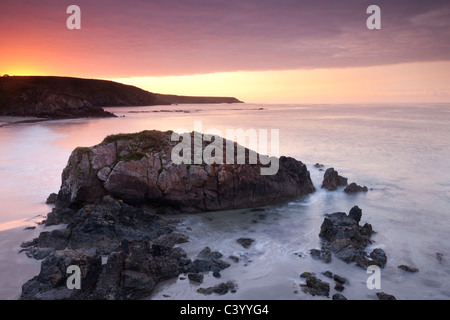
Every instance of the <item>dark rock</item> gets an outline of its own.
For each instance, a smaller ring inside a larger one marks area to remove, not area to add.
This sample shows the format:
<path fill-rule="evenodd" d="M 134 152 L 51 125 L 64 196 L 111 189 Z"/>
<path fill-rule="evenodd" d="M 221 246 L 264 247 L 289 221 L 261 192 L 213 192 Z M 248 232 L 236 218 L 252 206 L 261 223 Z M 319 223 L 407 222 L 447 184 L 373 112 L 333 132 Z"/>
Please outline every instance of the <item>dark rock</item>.
<path fill-rule="evenodd" d="M 336 190 L 338 186 L 343 186 L 347 185 L 347 178 L 340 176 L 337 171 L 334 170 L 334 168 L 330 168 L 325 171 L 322 186 L 322 188 L 326 188 L 327 190 L 332 191 Z"/>
<path fill-rule="evenodd" d="M 347 298 L 341 294 L 337 293 L 332 296 L 332 300 L 339 300 L 343 301 L 348 299 Z"/>
<path fill-rule="evenodd" d="M 106 194 L 122 199 L 129 204 L 151 204 L 163 211 L 201 212 L 262 206 L 292 199 L 315 191 L 309 172 L 304 164 L 292 158 L 280 156 L 278 173 L 271 175 L 262 175 L 261 171 L 265 166 L 259 162 L 255 164 L 238 164 L 237 143 L 235 149 L 234 164 L 210 164 L 202 163 L 198 165 L 176 164 L 172 161 L 172 149 L 180 143 L 172 140 L 172 132 L 145 131 L 137 133 L 107 136 L 101 144 L 88 148 L 76 148 L 72 153 L 62 175 L 62 184 L 58 194 L 56 209 L 73 208 L 78 209 L 84 205 L 100 203 Z M 205 149 L 209 144 L 205 141 L 201 148 Z M 224 152 L 228 141 L 223 139 Z M 244 149 L 248 155 L 249 149 Z"/>
<path fill-rule="evenodd" d="M 350 211 L 348 216 L 353 219 L 358 223 L 360 222 L 362 215 L 362 211 L 358 206 L 354 206 Z"/>
<path fill-rule="evenodd" d="M 192 264 L 183 249 L 172 246 L 186 238 L 175 233 L 173 227 L 164 220 L 147 209 L 135 208 L 110 198 L 105 198 L 102 203 L 81 208 L 72 218 L 66 229 L 42 232 L 39 237 L 22 245 L 28 255 L 42 260 L 40 274 L 29 281 L 23 286 L 21 299 L 92 299 L 96 300 L 111 299 L 140 299 L 148 296 L 157 284 L 163 281 L 177 277 Z M 78 265 L 82 272 L 82 290 L 68 290 L 65 283 L 67 277 L 66 270 L 69 265 Z M 107 256 L 106 264 L 101 258 Z"/>
<path fill-rule="evenodd" d="M 236 240 L 236 241 L 240 244 L 245 248 L 249 248 L 255 240 L 250 238 L 240 238 Z"/>
<path fill-rule="evenodd" d="M 438 262 L 442 263 L 443 261 L 443 256 L 445 256 L 441 253 L 436 253 L 436 258 L 438 261 Z"/>
<path fill-rule="evenodd" d="M 365 185 L 364 187 L 360 186 L 355 183 L 350 183 L 344 190 L 344 192 L 349 193 L 364 192 L 368 192 L 368 189 Z"/>
<path fill-rule="evenodd" d="M 326 271 L 322 274 L 328 278 L 333 278 L 333 273 L 330 271 Z"/>
<path fill-rule="evenodd" d="M 302 289 L 303 292 L 308 293 L 314 296 L 318 295 L 319 296 L 328 296 L 330 288 L 329 283 L 327 283 L 323 281 L 312 275 L 310 277 L 306 278 L 306 285 L 300 285 Z"/>
<path fill-rule="evenodd" d="M 188 279 L 194 282 L 201 283 L 202 283 L 204 279 L 204 275 L 199 273 L 191 273 L 189 274 L 188 275 Z"/>
<path fill-rule="evenodd" d="M 337 291 L 341 292 L 345 289 L 343 285 L 340 283 L 336 283 L 334 289 Z"/>
<path fill-rule="evenodd" d="M 367 245 L 372 243 L 370 238 L 373 233 L 372 226 L 367 223 L 362 226 L 358 225 L 362 215 L 362 211 L 359 207 L 355 206 L 350 211 L 348 215 L 342 212 L 337 212 L 326 216 L 321 226 L 319 236 L 323 239 L 321 251 L 316 249 L 311 251 L 312 255 L 320 258 L 320 255 L 327 250 L 332 252 L 340 259 L 348 263 L 354 262 L 361 267 L 366 268 L 370 265 L 377 265 L 383 268 L 387 261 L 386 255 L 382 249 L 377 249 L 373 250 L 370 256 L 364 251 Z"/>
<path fill-rule="evenodd" d="M 331 252 L 328 250 L 324 249 L 320 250 L 316 249 L 311 249 L 310 252 L 311 256 L 315 259 L 317 259 L 321 260 L 326 263 L 330 263 L 332 260 Z"/>
<path fill-rule="evenodd" d="M 377 297 L 378 295 L 379 300 L 396 300 L 396 299 L 393 295 L 387 294 L 383 292 L 377 292 Z"/>
<path fill-rule="evenodd" d="M 342 284 L 344 284 L 348 281 L 345 278 L 335 274 L 333 278 L 336 282 Z"/>
<path fill-rule="evenodd" d="M 317 163 L 313 166 L 316 168 L 322 168 L 325 166 L 322 164 Z"/>
<path fill-rule="evenodd" d="M 219 252 L 213 252 L 209 247 L 205 247 L 198 255 L 196 260 L 194 260 L 192 264 L 187 267 L 194 273 L 204 272 L 211 271 L 217 275 L 222 270 L 227 268 L 231 265 L 221 259 L 223 255 Z"/>
<path fill-rule="evenodd" d="M 419 269 L 417 268 L 405 265 L 399 265 L 398 268 L 403 270 L 404 271 L 408 272 L 413 273 L 419 272 Z"/>
<path fill-rule="evenodd" d="M 302 272 L 304 273 L 300 274 L 300 278 L 304 278 L 306 279 L 312 276 L 313 274 L 309 272 Z"/>
<path fill-rule="evenodd" d="M 46 201 L 46 204 L 55 204 L 57 199 L 57 194 L 55 193 L 51 193 L 48 197 Z"/>
<path fill-rule="evenodd" d="M 36 228 L 36 226 L 32 226 L 28 227 L 25 227 L 24 229 L 25 231 L 30 230 L 35 230 Z"/>
<path fill-rule="evenodd" d="M 371 258 L 373 263 L 372 264 L 376 265 L 382 268 L 384 267 L 387 261 L 387 257 L 385 253 L 382 249 L 376 248 L 370 254 L 370 258 Z"/>
<path fill-rule="evenodd" d="M 234 256 L 229 256 L 230 259 L 236 263 L 238 263 L 240 260 L 238 257 Z"/>
<path fill-rule="evenodd" d="M 237 285 L 233 282 L 230 281 L 225 283 L 221 283 L 213 287 L 205 288 L 201 288 L 197 289 L 197 292 L 202 294 L 209 295 L 215 293 L 219 295 L 224 295 L 230 292 L 234 293 L 237 289 Z"/>

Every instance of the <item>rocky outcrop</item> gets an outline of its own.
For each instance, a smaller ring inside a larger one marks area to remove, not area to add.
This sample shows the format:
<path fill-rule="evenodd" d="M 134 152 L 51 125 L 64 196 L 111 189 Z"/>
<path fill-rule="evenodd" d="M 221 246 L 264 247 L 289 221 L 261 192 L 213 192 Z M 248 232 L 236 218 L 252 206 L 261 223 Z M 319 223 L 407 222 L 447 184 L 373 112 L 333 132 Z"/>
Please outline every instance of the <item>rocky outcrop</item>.
<path fill-rule="evenodd" d="M 339 175 L 337 171 L 334 170 L 334 168 L 329 168 L 325 171 L 324 176 L 323 182 L 322 184 L 322 188 L 324 188 L 330 191 L 332 191 L 336 190 L 338 186 L 346 186 L 348 183 L 348 179 Z"/>
<path fill-rule="evenodd" d="M 69 118 L 100 117 L 114 117 L 113 113 L 105 112 L 101 107 L 166 105 L 182 103 L 240 103 L 238 99 L 227 97 L 191 97 L 155 94 L 135 87 L 110 81 L 62 77 L 14 77 L 0 77 L 0 115 L 13 116 L 29 116 L 54 119 Z"/>
<path fill-rule="evenodd" d="M 353 182 L 354 183 L 349 184 L 344 190 L 344 192 L 349 193 L 364 192 L 368 192 L 368 189 L 365 185 L 364 187 L 360 186 Z"/>
<path fill-rule="evenodd" d="M 172 132 L 145 131 L 135 134 L 123 134 L 107 137 L 101 144 L 88 148 L 77 148 L 72 153 L 62 175 L 62 185 L 57 197 L 56 209 L 78 208 L 84 205 L 98 203 L 106 194 L 121 199 L 130 204 L 144 204 L 166 209 L 188 212 L 194 212 L 233 209 L 266 205 L 295 198 L 315 191 L 309 172 L 304 164 L 292 158 L 282 157 L 278 158 L 279 170 L 275 175 L 261 175 L 262 164 L 237 164 L 236 144 L 234 164 L 207 164 L 203 162 L 197 165 L 175 164 L 171 158 L 172 149 L 180 142 L 171 141 Z M 226 139 L 224 139 L 223 163 L 226 163 L 225 154 Z M 203 152 L 209 143 L 203 142 Z M 250 150 L 246 149 L 247 157 Z"/>
<path fill-rule="evenodd" d="M 22 244 L 23 249 L 30 258 L 42 259 L 40 273 L 23 285 L 21 299 L 49 299 L 53 300 L 72 299 L 117 300 L 139 299 L 149 296 L 157 284 L 163 281 L 177 277 L 181 274 L 187 274 L 191 281 L 202 282 L 204 272 L 212 272 L 215 277 L 220 278 L 220 271 L 231 265 L 220 259 L 223 255 L 207 247 L 202 250 L 194 261 L 188 258 L 184 250 L 174 245 L 188 241 L 188 236 L 174 232 L 175 226 L 147 209 L 133 207 L 106 196 L 101 203 L 94 205 L 87 205 L 74 214 L 66 228 L 43 232 L 36 239 Z M 81 289 L 69 289 L 67 285 L 69 275 L 67 271 L 69 266 L 78 266 L 81 270 Z M 58 218 L 54 217 L 52 222 L 56 222 Z"/>
<path fill-rule="evenodd" d="M 387 257 L 382 249 L 376 248 L 369 255 L 365 251 L 366 246 L 372 243 L 371 238 L 373 231 L 371 225 L 367 223 L 362 226 L 359 225 L 362 215 L 362 211 L 359 207 L 355 206 L 350 211 L 348 215 L 342 212 L 337 212 L 326 216 L 321 226 L 319 235 L 323 241 L 321 250 L 315 249 L 315 255 L 319 258 L 324 255 L 327 251 L 331 251 L 338 258 L 348 263 L 355 262 L 359 267 L 366 268 L 371 265 L 376 265 L 383 268 L 387 261 Z"/>
<path fill-rule="evenodd" d="M 23 285 L 21 299 L 138 299 L 149 295 L 159 282 L 176 277 L 181 273 L 192 269 L 191 262 L 181 248 L 174 248 L 175 244 L 187 241 L 187 237 L 174 232 L 174 226 L 146 209 L 135 208 L 106 196 L 100 204 L 85 207 L 78 211 L 65 229 L 43 232 L 35 240 L 21 244 L 28 256 L 43 260 L 40 273 Z M 67 287 L 66 282 L 68 277 L 67 268 L 73 264 L 81 269 L 81 290 L 72 290 Z"/>

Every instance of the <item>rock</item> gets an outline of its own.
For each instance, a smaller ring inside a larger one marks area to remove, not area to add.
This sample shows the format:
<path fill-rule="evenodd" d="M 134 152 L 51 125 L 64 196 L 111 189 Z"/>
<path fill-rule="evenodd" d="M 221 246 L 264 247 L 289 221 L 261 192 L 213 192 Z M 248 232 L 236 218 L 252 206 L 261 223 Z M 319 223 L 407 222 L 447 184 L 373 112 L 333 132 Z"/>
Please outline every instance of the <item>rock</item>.
<path fill-rule="evenodd" d="M 304 273 L 300 274 L 300 278 L 304 278 L 306 279 L 312 276 L 313 274 L 309 272 L 302 272 Z"/>
<path fill-rule="evenodd" d="M 55 204 L 57 199 L 57 194 L 55 193 L 51 193 L 48 197 L 46 201 L 46 204 Z"/>
<path fill-rule="evenodd" d="M 329 283 L 327 283 L 319 279 L 313 275 L 312 275 L 307 278 L 306 279 L 306 284 L 304 285 L 300 285 L 302 289 L 303 292 L 308 293 L 314 296 L 318 295 L 319 296 L 328 296 L 330 288 Z"/>
<path fill-rule="evenodd" d="M 385 253 L 382 249 L 376 248 L 370 254 L 370 258 L 372 258 L 373 263 L 378 266 L 382 268 L 384 267 L 387 261 L 387 257 Z"/>
<path fill-rule="evenodd" d="M 228 292 L 235 293 L 237 289 L 237 285 L 234 282 L 230 281 L 225 283 L 221 283 L 213 287 L 205 288 L 201 288 L 197 289 L 197 292 L 206 295 L 210 295 L 214 293 L 218 294 L 219 295 L 224 295 L 228 293 Z"/>
<path fill-rule="evenodd" d="M 192 268 L 192 263 L 182 248 L 172 246 L 187 238 L 174 233 L 175 227 L 163 219 L 146 209 L 132 207 L 106 196 L 100 204 L 85 206 L 73 215 L 72 219 L 65 229 L 41 232 L 38 238 L 23 244 L 27 255 L 42 260 L 40 274 L 23 285 L 21 299 L 92 299 L 96 300 L 113 299 L 139 299 L 149 296 L 156 285 L 162 281 L 178 277 L 184 270 Z M 82 290 L 68 290 L 66 286 L 67 270 L 68 265 L 78 265 L 81 269 Z M 102 259 L 106 256 L 107 260 Z"/>
<path fill-rule="evenodd" d="M 322 164 L 317 163 L 313 166 L 316 168 L 322 168 L 325 166 Z"/>
<path fill-rule="evenodd" d="M 327 190 L 332 191 L 336 190 L 338 186 L 343 186 L 347 185 L 347 183 L 348 179 L 339 175 L 337 171 L 334 170 L 334 168 L 330 168 L 325 171 L 322 186 L 322 188 L 326 188 Z"/>
<path fill-rule="evenodd" d="M 201 283 L 202 283 L 204 279 L 204 275 L 199 273 L 191 273 L 189 274 L 188 275 L 188 279 L 194 282 Z"/>
<path fill-rule="evenodd" d="M 251 245 L 255 240 L 250 238 L 240 238 L 236 240 L 239 244 L 241 244 L 244 248 L 248 249 Z"/>
<path fill-rule="evenodd" d="M 214 211 L 262 206 L 292 199 L 315 191 L 309 172 L 304 164 L 292 158 L 280 156 L 278 173 L 271 175 L 261 175 L 262 164 L 238 164 L 237 151 L 235 149 L 234 164 L 208 164 L 204 162 L 195 165 L 185 164 L 175 164 L 172 160 L 172 149 L 181 142 L 171 140 L 172 131 L 162 132 L 153 130 L 130 134 L 120 134 L 106 137 L 101 144 L 88 148 L 76 148 L 72 153 L 62 175 L 62 182 L 56 202 L 56 210 L 71 208 L 77 210 L 85 205 L 100 203 L 105 195 L 109 195 L 134 205 L 152 205 L 162 211 L 193 212 Z M 227 140 L 222 139 L 225 160 Z M 207 142 L 202 142 L 203 151 L 209 146 Z"/>
<path fill-rule="evenodd" d="M 342 212 L 338 212 L 326 215 L 322 224 L 319 235 L 323 240 L 321 250 L 311 250 L 312 255 L 320 258 L 323 253 L 329 251 L 335 254 L 336 257 L 348 263 L 354 262 L 362 268 L 366 268 L 370 265 L 377 265 L 383 268 L 387 261 L 387 257 L 382 249 L 374 249 L 369 256 L 364 250 L 367 245 L 372 243 L 371 238 L 373 231 L 371 225 L 366 223 L 362 226 L 359 225 L 362 215 L 362 211 L 359 207 L 355 206 L 350 211 L 348 215 Z"/>
<path fill-rule="evenodd" d="M 403 270 L 404 271 L 408 272 L 413 273 L 419 272 L 419 269 L 417 268 L 405 265 L 399 265 L 398 268 Z"/>
<path fill-rule="evenodd" d="M 342 284 L 344 284 L 348 281 L 345 278 L 335 274 L 333 278 L 336 282 Z"/>
<path fill-rule="evenodd" d="M 189 270 L 194 273 L 206 272 L 211 271 L 217 276 L 215 277 L 220 277 L 220 271 L 229 267 L 230 264 L 220 259 L 224 256 L 219 252 L 213 251 L 208 247 L 205 247 L 198 255 L 196 260 L 194 260 L 192 264 L 188 266 Z"/>
<path fill-rule="evenodd" d="M 31 227 L 26 227 L 24 228 L 25 232 L 27 230 L 35 230 L 36 228 L 36 226 L 29 226 Z"/>
<path fill-rule="evenodd" d="M 349 193 L 364 192 L 368 192 L 368 189 L 365 185 L 364 187 L 360 186 L 353 182 L 354 183 L 349 184 L 344 190 L 344 192 Z"/>
<path fill-rule="evenodd" d="M 328 278 L 333 278 L 333 273 L 330 271 L 326 271 L 322 274 Z"/>
<path fill-rule="evenodd" d="M 396 300 L 396 299 L 393 295 L 387 294 L 383 292 L 377 292 L 377 297 L 378 295 L 379 300 Z"/>
<path fill-rule="evenodd" d="M 229 256 L 230 259 L 236 263 L 238 263 L 240 260 L 238 257 L 234 256 Z"/>
<path fill-rule="evenodd" d="M 331 252 L 328 250 L 324 249 L 320 250 L 316 249 L 311 249 L 310 252 L 311 256 L 315 259 L 317 259 L 321 260 L 326 263 L 330 263 L 332 260 Z"/>
<path fill-rule="evenodd" d="M 341 294 L 337 293 L 332 296 L 332 300 L 339 300 L 343 301 L 348 299 L 347 298 Z"/>
<path fill-rule="evenodd" d="M 336 283 L 334 289 L 337 291 L 341 292 L 345 289 L 343 285 L 340 283 Z"/>
<path fill-rule="evenodd" d="M 436 258 L 438 261 L 438 262 L 442 263 L 444 259 L 442 258 L 445 256 L 441 253 L 436 253 Z"/>

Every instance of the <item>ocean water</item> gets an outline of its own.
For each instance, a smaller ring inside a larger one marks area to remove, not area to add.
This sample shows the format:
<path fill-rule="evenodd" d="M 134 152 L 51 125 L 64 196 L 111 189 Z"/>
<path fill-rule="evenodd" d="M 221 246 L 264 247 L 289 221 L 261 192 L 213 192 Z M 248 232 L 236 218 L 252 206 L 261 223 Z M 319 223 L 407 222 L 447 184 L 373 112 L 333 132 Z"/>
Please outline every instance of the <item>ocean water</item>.
<path fill-rule="evenodd" d="M 33 225 L 52 209 L 44 203 L 48 195 L 59 190 L 61 173 L 72 150 L 79 146 L 91 146 L 101 142 L 106 135 L 151 129 L 162 130 L 194 130 L 194 121 L 202 121 L 202 130 L 217 129 L 225 133 L 227 129 L 278 129 L 280 137 L 280 154 L 294 157 L 307 165 L 317 192 L 290 202 L 266 207 L 259 211 L 247 209 L 176 216 L 182 221 L 179 228 L 190 236 L 190 242 L 181 245 L 192 259 L 206 246 L 222 253 L 231 266 L 221 272 L 222 278 L 218 280 L 208 273 L 203 284 L 197 285 L 181 279 L 170 280 L 159 285 L 150 299 L 327 299 L 303 293 L 299 285 L 305 282 L 298 276 L 304 271 L 315 272 L 322 280 L 328 280 L 320 273 L 329 270 L 350 280 L 342 293 L 349 299 L 376 299 L 376 292 L 382 291 L 403 299 L 450 299 L 450 104 L 315 105 L 294 105 L 235 104 L 229 105 L 192 105 L 108 108 L 119 118 L 50 121 L 9 125 L 0 128 L 0 239 L 16 239 L 15 242 L 0 240 L 0 253 L 20 245 L 19 239 L 30 237 L 23 227 Z M 375 232 L 372 247 L 382 248 L 388 256 L 388 263 L 381 272 L 381 290 L 369 290 L 365 282 L 371 274 L 360 268 L 335 259 L 329 264 L 311 259 L 309 249 L 320 248 L 319 230 L 325 214 L 339 211 L 348 212 L 356 204 L 363 210 L 362 223 L 371 223 Z M 12 272 L 19 264 L 36 263 L 33 268 L 22 268 L 34 276 L 39 271 L 38 264 L 23 256 L 21 259 L 0 259 L 0 298 L 18 297 L 24 274 L 16 275 L 16 282 Z M 333 168 L 351 181 L 369 187 L 369 192 L 350 195 L 344 193 L 342 187 L 333 193 L 320 188 L 324 172 L 312 166 L 317 162 Z M 196 292 L 198 286 L 206 287 L 230 280 L 236 282 L 239 288 L 235 294 L 205 296 Z M 242 236 L 252 238 L 256 241 L 246 250 L 235 241 Z M 400 263 L 420 268 L 418 273 L 410 274 L 398 269 Z M 236 263 L 227 258 L 232 254 L 241 260 Z M 16 237 L 2 236 L 16 229 Z M 331 288 L 330 296 L 335 293 L 334 282 L 329 280 Z"/>

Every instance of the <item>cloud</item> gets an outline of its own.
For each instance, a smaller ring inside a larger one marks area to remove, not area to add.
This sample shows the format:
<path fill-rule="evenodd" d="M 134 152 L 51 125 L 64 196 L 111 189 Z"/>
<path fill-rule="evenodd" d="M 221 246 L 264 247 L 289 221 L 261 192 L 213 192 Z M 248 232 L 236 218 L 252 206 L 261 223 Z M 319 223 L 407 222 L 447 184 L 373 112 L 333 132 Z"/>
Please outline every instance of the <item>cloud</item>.
<path fill-rule="evenodd" d="M 0 46 L 7 46 L 11 57 L 15 51 L 21 51 L 21 58 L 42 65 L 54 65 L 56 69 L 67 74 L 82 73 L 102 77 L 155 76 L 192 74 L 249 70 L 273 70 L 333 68 L 382 65 L 408 62 L 448 60 L 450 56 L 450 5 L 449 1 L 365 0 L 336 1 L 332 0 L 186 0 L 76 1 L 82 11 L 82 31 L 71 31 L 65 30 L 66 8 L 71 3 L 64 1 L 53 1 L 3 0 L 0 6 L 0 31 L 9 33 Z M 372 4 L 380 5 L 382 12 L 382 30 L 368 30 L 366 26 L 366 8 Z M 29 55 L 24 54 L 23 49 L 28 47 Z"/>

